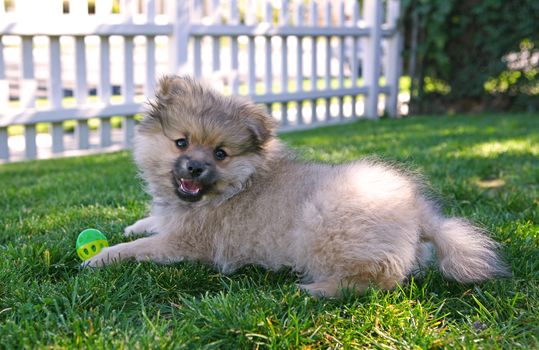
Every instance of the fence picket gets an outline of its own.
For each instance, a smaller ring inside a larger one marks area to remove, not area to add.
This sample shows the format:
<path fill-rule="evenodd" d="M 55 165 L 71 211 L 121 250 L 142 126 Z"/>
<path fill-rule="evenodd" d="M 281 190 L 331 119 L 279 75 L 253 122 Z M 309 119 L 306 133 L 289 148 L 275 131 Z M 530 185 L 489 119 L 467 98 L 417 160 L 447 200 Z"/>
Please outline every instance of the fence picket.
<path fill-rule="evenodd" d="M 52 108 L 61 108 L 63 95 L 62 94 L 61 62 L 60 61 L 61 53 L 60 48 L 59 37 L 55 36 L 49 38 L 49 66 L 48 95 L 49 102 Z"/>
<path fill-rule="evenodd" d="M 344 97 L 340 96 L 339 98 L 338 96 L 338 117 L 341 121 L 345 119 L 344 110 Z"/>
<path fill-rule="evenodd" d="M 325 40 L 325 46 L 326 50 L 325 55 L 325 89 L 331 89 L 331 37 L 326 35 Z M 330 27 L 331 25 L 331 15 L 332 7 L 330 1 L 326 0 L 325 7 L 326 10 L 325 15 L 325 26 Z"/>
<path fill-rule="evenodd" d="M 110 71 L 110 48 L 109 37 L 102 36 L 100 39 L 100 61 L 99 70 L 100 70 L 98 86 L 98 93 L 101 103 L 108 104 L 110 100 L 111 94 Z"/>
<path fill-rule="evenodd" d="M 35 159 L 37 156 L 36 133 L 36 125 L 34 124 L 27 124 L 29 125 L 25 125 L 24 131 L 25 145 L 25 155 L 26 159 Z"/>
<path fill-rule="evenodd" d="M 345 37 L 341 35 L 338 39 L 338 49 L 339 47 L 338 56 L 339 67 L 338 78 L 338 82 L 339 88 L 344 88 L 344 79 L 345 47 Z M 344 13 L 345 9 L 345 5 L 343 0 L 341 0 L 339 4 L 338 25 L 343 28 L 345 24 L 345 17 Z M 344 99 L 342 96 L 338 98 L 338 118 L 343 121 L 344 118 Z"/>
<path fill-rule="evenodd" d="M 359 46 L 358 44 L 360 39 L 355 37 L 352 37 L 351 71 L 351 87 L 355 87 L 358 86 L 359 54 L 358 50 Z M 354 2 L 353 6 L 352 23 L 352 27 L 358 27 L 359 23 L 359 6 L 358 2 Z M 356 95 L 352 95 L 352 118 L 357 118 L 359 115 L 357 108 L 358 100 Z"/>
<path fill-rule="evenodd" d="M 325 98 L 325 118 L 326 122 L 327 122 L 331 121 L 332 117 L 331 112 L 331 98 Z"/>
<path fill-rule="evenodd" d="M 310 102 L 311 110 L 311 123 L 317 123 L 319 120 L 317 114 L 317 101 L 316 99 L 312 99 Z"/>
<path fill-rule="evenodd" d="M 193 53 L 194 51 L 193 63 L 194 67 L 193 71 L 196 78 L 200 78 L 202 75 L 202 57 L 201 50 L 202 42 L 201 44 L 202 38 L 198 36 L 193 38 L 193 43 L 194 41 L 194 46 Z"/>
<path fill-rule="evenodd" d="M 231 58 L 230 56 L 231 68 L 231 87 L 232 93 L 237 94 L 239 91 L 239 70 L 238 47 L 238 37 L 232 36 L 234 37 L 230 37 L 230 52 Z"/>
<path fill-rule="evenodd" d="M 340 88 L 344 88 L 344 78 L 345 48 L 345 37 L 341 35 L 338 39 L 338 59 L 339 65 L 338 80 L 338 84 Z M 342 28 L 345 24 L 344 13 L 344 1 L 340 0 L 339 7 L 338 25 Z"/>
<path fill-rule="evenodd" d="M 75 39 L 75 89 L 74 94 L 78 105 L 82 105 L 86 103 L 88 91 L 87 90 L 87 85 L 86 58 L 86 47 L 84 37 L 78 36 Z"/>
<path fill-rule="evenodd" d="M 134 48 L 133 37 L 127 35 L 124 39 L 124 67 L 123 82 L 122 91 L 123 99 L 125 103 L 132 102 L 134 97 L 134 65 L 133 58 Z"/>
<path fill-rule="evenodd" d="M 331 88 L 331 37 L 326 35 L 325 40 L 325 85 L 325 89 L 330 90 Z M 330 27 L 331 25 L 331 18 L 332 6 L 330 1 L 326 0 L 325 5 L 325 26 Z M 326 97 L 325 102 L 325 115 L 326 121 L 331 121 L 331 112 L 330 108 L 331 104 L 331 99 Z"/>
<path fill-rule="evenodd" d="M 248 35 L 247 38 L 247 88 L 248 94 L 254 95 L 256 92 L 256 69 L 255 65 L 256 53 L 256 37 L 253 35 Z M 254 25 L 256 22 L 256 3 L 251 0 L 247 1 L 245 11 L 245 25 Z"/>
<path fill-rule="evenodd" d="M 78 147 L 78 149 L 85 150 L 85 149 L 89 149 L 90 145 L 89 138 L 89 128 L 87 120 L 78 120 L 75 132 L 75 137 L 77 141 Z"/>
<path fill-rule="evenodd" d="M 166 4 L 168 5 L 167 12 L 169 15 L 169 22 L 173 24 L 172 31 L 168 37 L 169 57 L 169 66 L 168 71 L 173 74 L 187 73 L 188 69 L 188 51 L 189 37 L 190 15 L 189 7 L 187 1 L 168 1 Z"/>
<path fill-rule="evenodd" d="M 297 43 L 296 44 L 296 91 L 302 91 L 303 89 L 303 36 L 296 36 Z M 301 3 L 298 3 L 296 11 L 296 26 L 303 26 L 303 7 Z"/>
<path fill-rule="evenodd" d="M 317 84 L 318 75 L 317 62 L 318 53 L 317 50 L 317 37 L 312 35 L 311 40 L 311 90 L 314 91 L 318 89 Z M 311 4 L 311 26 L 315 28 L 318 24 L 318 17 L 317 4 L 314 0 Z"/>
<path fill-rule="evenodd" d="M 154 93 L 154 89 L 156 78 L 156 61 L 155 36 L 146 36 L 146 78 L 144 86 L 144 92 L 146 96 L 152 96 Z"/>
<path fill-rule="evenodd" d="M 273 92 L 273 84 L 272 61 L 272 36 L 265 36 L 265 73 L 264 77 L 265 85 L 265 93 L 267 94 Z M 265 0 L 264 15 L 264 20 L 267 26 L 269 27 L 273 25 L 273 19 L 272 15 L 273 9 L 272 4 L 270 0 Z"/>
<path fill-rule="evenodd" d="M 232 93 L 237 94 L 239 91 L 239 70 L 238 47 L 238 36 L 230 36 L 230 45 L 231 75 L 231 87 Z M 230 5 L 230 22 L 233 26 L 239 24 L 239 14 L 236 0 L 231 0 Z"/>
<path fill-rule="evenodd" d="M 296 42 L 296 91 L 300 92 L 303 91 L 303 40 L 303 36 L 295 36 Z M 303 105 L 303 101 L 301 100 L 297 102 L 297 110 L 296 119 L 298 125 L 304 125 Z M 303 7 L 301 3 L 297 3 L 296 10 L 296 17 L 295 21 L 297 26 L 303 26 Z"/>
<path fill-rule="evenodd" d="M 288 73 L 288 37 L 286 36 L 281 36 L 281 90 L 279 90 L 283 93 L 288 91 L 288 84 L 289 80 Z"/>
<path fill-rule="evenodd" d="M 217 36 L 212 38 L 212 68 L 213 72 L 219 71 L 221 69 L 220 58 L 220 43 L 221 37 Z M 221 15 L 220 0 L 212 0 L 212 24 L 217 24 L 215 25 L 221 24 Z"/>
<path fill-rule="evenodd" d="M 74 94 L 78 105 L 82 105 L 86 104 L 88 95 L 86 74 L 86 51 L 85 38 L 82 36 L 75 36 L 75 63 L 75 85 Z M 78 149 L 84 150 L 89 148 L 89 133 L 87 120 L 81 119 L 83 120 L 77 120 L 75 131 L 75 137 Z M 88 0 L 71 0 L 69 4 L 70 14 L 72 16 L 77 16 L 77 18 L 83 18 L 88 15 Z"/>
<path fill-rule="evenodd" d="M 279 24 L 283 26 L 287 26 L 288 24 L 289 17 L 288 0 L 281 0 L 281 9 L 279 13 Z"/>
<path fill-rule="evenodd" d="M 287 36 L 281 36 L 281 93 L 284 93 L 288 91 L 288 47 Z M 281 5 L 281 10 L 279 14 L 279 24 L 285 27 L 288 23 L 288 0 L 282 0 Z M 281 103 L 281 123 L 285 126 L 289 126 L 289 118 L 288 103 Z"/>
<path fill-rule="evenodd" d="M 155 14 L 155 0 L 143 0 L 143 11 L 145 14 L 145 21 L 148 23 L 152 23 L 154 22 Z"/>
<path fill-rule="evenodd" d="M 317 46 L 317 36 L 311 36 L 311 91 L 315 91 L 318 90 L 318 63 L 317 59 L 318 55 Z M 310 23 L 312 27 L 318 27 L 318 9 L 316 1 L 312 1 L 310 9 L 311 14 Z M 312 99 L 310 103 L 311 107 L 311 123 L 317 123 L 319 120 L 317 114 L 317 99 Z"/>
<path fill-rule="evenodd" d="M 358 52 L 358 43 L 359 39 L 355 37 L 352 37 L 352 42 L 351 65 L 351 75 L 352 87 L 356 87 L 358 78 L 358 63 L 359 59 Z M 352 21 L 351 26 L 354 27 L 358 27 L 359 17 L 359 6 L 358 2 L 354 2 L 353 9 Z"/>
<path fill-rule="evenodd" d="M 135 124 L 135 120 L 133 115 L 127 115 L 126 117 L 125 115 L 122 125 L 123 141 L 123 145 L 126 147 L 130 147 L 132 144 L 133 139 L 134 135 Z"/>
<path fill-rule="evenodd" d="M 0 110 L 4 110 L 7 109 L 9 102 L 9 83 L 6 76 L 6 66 L 4 56 L 4 47 L 1 36 L 0 39 Z"/>
<path fill-rule="evenodd" d="M 110 73 L 110 48 L 109 37 L 102 37 L 100 39 L 100 73 L 98 87 L 98 93 L 101 103 L 106 104 L 110 103 L 111 92 Z M 105 118 L 101 118 L 100 123 L 100 146 L 105 148 L 111 146 L 111 125 L 110 116 Z"/>
<path fill-rule="evenodd" d="M 4 128 L 0 128 L 0 160 L 8 161 L 10 158 L 9 146 L 8 141 L 8 131 L 6 127 L 2 127 Z"/>
<path fill-rule="evenodd" d="M 22 48 L 22 79 L 20 83 L 20 104 L 21 108 L 33 108 L 35 105 L 35 100 L 37 89 L 37 83 L 34 76 L 33 42 L 33 37 L 29 36 L 23 36 L 21 48 Z"/>
<path fill-rule="evenodd" d="M 152 96 L 154 93 L 156 65 L 155 36 L 146 36 L 146 79 L 144 83 L 144 92 L 145 96 Z M 149 24 L 153 24 L 155 19 L 155 0 L 144 0 L 143 7 L 145 14 L 145 21 Z M 175 45 L 169 42 L 169 46 L 175 47 Z"/>
<path fill-rule="evenodd" d="M 280 121 L 282 125 L 283 126 L 285 127 L 289 126 L 288 111 L 288 102 L 283 102 L 280 104 L 281 112 L 281 117 Z"/>
<path fill-rule="evenodd" d="M 75 89 L 74 94 L 78 105 L 82 105 L 86 104 L 88 95 L 87 86 L 86 57 L 86 47 L 84 37 L 78 36 L 75 39 Z M 75 131 L 75 137 L 77 141 L 77 145 L 78 149 L 84 150 L 89 148 L 89 133 L 87 120 L 78 120 Z"/>
<path fill-rule="evenodd" d="M 248 41 L 248 94 L 256 94 L 256 69 L 255 65 L 256 49 L 255 51 L 256 46 L 255 37 L 253 36 L 249 36 Z"/>
<path fill-rule="evenodd" d="M 281 40 L 281 93 L 286 93 L 288 90 L 288 65 L 287 58 L 288 60 L 287 45 L 287 37 L 282 35 Z M 281 106 L 281 117 L 282 117 L 281 121 L 286 127 L 289 123 L 288 118 L 288 103 L 282 103 Z"/>
<path fill-rule="evenodd" d="M 54 122 L 56 123 L 52 123 L 52 152 L 57 154 L 63 152 L 64 150 L 64 144 L 63 140 L 64 136 L 64 132 L 63 123 L 61 122 Z"/>
<path fill-rule="evenodd" d="M 111 118 L 109 117 L 105 117 L 100 119 L 100 146 L 104 148 L 110 147 L 112 143 L 111 134 Z"/>

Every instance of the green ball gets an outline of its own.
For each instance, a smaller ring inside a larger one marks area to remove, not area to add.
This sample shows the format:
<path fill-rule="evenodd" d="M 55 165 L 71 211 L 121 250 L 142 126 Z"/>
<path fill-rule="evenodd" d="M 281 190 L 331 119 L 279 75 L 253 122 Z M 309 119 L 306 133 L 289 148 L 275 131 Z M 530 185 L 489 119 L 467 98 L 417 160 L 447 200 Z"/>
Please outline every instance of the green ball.
<path fill-rule="evenodd" d="M 79 257 L 84 261 L 89 259 L 96 255 L 105 247 L 109 247 L 108 241 L 105 235 L 96 229 L 89 228 L 82 231 L 79 235 L 76 242 L 76 250 Z"/>

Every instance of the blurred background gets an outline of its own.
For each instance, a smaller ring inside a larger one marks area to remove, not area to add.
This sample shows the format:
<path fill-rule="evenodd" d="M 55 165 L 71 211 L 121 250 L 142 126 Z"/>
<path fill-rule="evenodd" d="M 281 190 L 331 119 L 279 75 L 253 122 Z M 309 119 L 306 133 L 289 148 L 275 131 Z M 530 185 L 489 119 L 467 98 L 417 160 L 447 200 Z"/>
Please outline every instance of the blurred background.
<path fill-rule="evenodd" d="M 533 0 L 506 1 L 498 0 L 403 0 L 404 14 L 402 21 L 405 38 L 405 48 L 403 54 L 406 62 L 404 66 L 404 75 L 411 78 L 412 99 L 410 105 L 410 113 L 438 113 L 492 111 L 523 111 L 534 112 L 539 109 L 539 1 Z"/>
<path fill-rule="evenodd" d="M 206 81 L 225 94 L 243 94 L 266 106 L 269 113 L 280 122 L 281 131 L 305 129 L 333 123 L 345 123 L 360 118 L 402 117 L 408 115 L 495 112 L 537 112 L 539 105 L 539 2 L 531 0 L 514 1 L 436 0 L 224 0 L 0 0 L 0 162 L 110 151 L 128 147 L 146 100 L 152 97 L 156 80 L 164 74 L 189 74 Z"/>

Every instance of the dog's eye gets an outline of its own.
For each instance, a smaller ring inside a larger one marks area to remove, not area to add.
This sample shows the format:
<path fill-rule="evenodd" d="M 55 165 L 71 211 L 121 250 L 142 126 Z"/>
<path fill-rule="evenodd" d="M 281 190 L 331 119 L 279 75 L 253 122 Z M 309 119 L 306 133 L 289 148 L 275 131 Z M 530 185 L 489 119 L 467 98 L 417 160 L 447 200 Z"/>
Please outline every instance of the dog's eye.
<path fill-rule="evenodd" d="M 187 139 L 183 138 L 182 138 L 175 140 L 175 144 L 177 148 L 182 149 L 184 149 L 188 147 L 188 143 Z"/>
<path fill-rule="evenodd" d="M 221 148 L 217 148 L 214 153 L 216 159 L 219 160 L 223 160 L 227 157 L 227 153 L 222 149 Z"/>

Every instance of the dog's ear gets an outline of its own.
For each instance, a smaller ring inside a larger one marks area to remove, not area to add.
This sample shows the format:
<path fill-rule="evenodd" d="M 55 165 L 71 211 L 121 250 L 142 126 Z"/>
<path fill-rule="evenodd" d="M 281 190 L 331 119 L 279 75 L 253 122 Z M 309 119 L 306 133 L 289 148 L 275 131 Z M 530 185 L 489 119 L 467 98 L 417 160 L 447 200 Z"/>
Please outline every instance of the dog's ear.
<path fill-rule="evenodd" d="M 202 86 L 189 76 L 163 75 L 159 80 L 156 86 L 154 99 L 148 101 L 149 108 L 147 114 L 147 122 L 157 121 L 163 126 L 167 123 L 166 116 L 164 112 L 168 106 L 174 105 L 175 101 L 180 98 L 185 98 L 180 105 L 183 106 L 187 106 L 195 103 L 196 99 L 204 94 L 204 90 Z"/>
<path fill-rule="evenodd" d="M 200 92 L 196 90 L 202 90 L 201 86 L 190 77 L 188 76 L 164 75 L 159 81 L 157 85 L 156 92 L 156 99 L 161 103 L 166 104 L 169 100 L 175 96 L 179 96 L 188 94 L 192 94 Z"/>
<path fill-rule="evenodd" d="M 158 82 L 157 84 L 156 91 L 155 95 L 158 100 L 164 100 L 170 97 L 170 93 L 173 89 L 174 81 L 176 77 L 174 76 L 168 75 L 164 75 Z"/>
<path fill-rule="evenodd" d="M 186 79 L 189 79 L 184 77 L 169 75 L 163 75 L 156 84 L 155 93 L 155 98 L 147 101 L 148 108 L 142 121 L 139 128 L 142 131 L 159 131 L 163 129 L 166 122 L 163 111 L 167 108 L 165 107 L 170 104 L 174 96 L 183 94 L 185 89 Z"/>
<path fill-rule="evenodd" d="M 258 145 L 262 145 L 275 136 L 276 126 L 277 128 L 277 122 L 266 112 L 265 108 L 264 108 L 251 102 L 245 106 L 244 114 L 245 113 L 247 117 L 246 120 L 247 126 L 252 133 L 256 140 Z"/>

